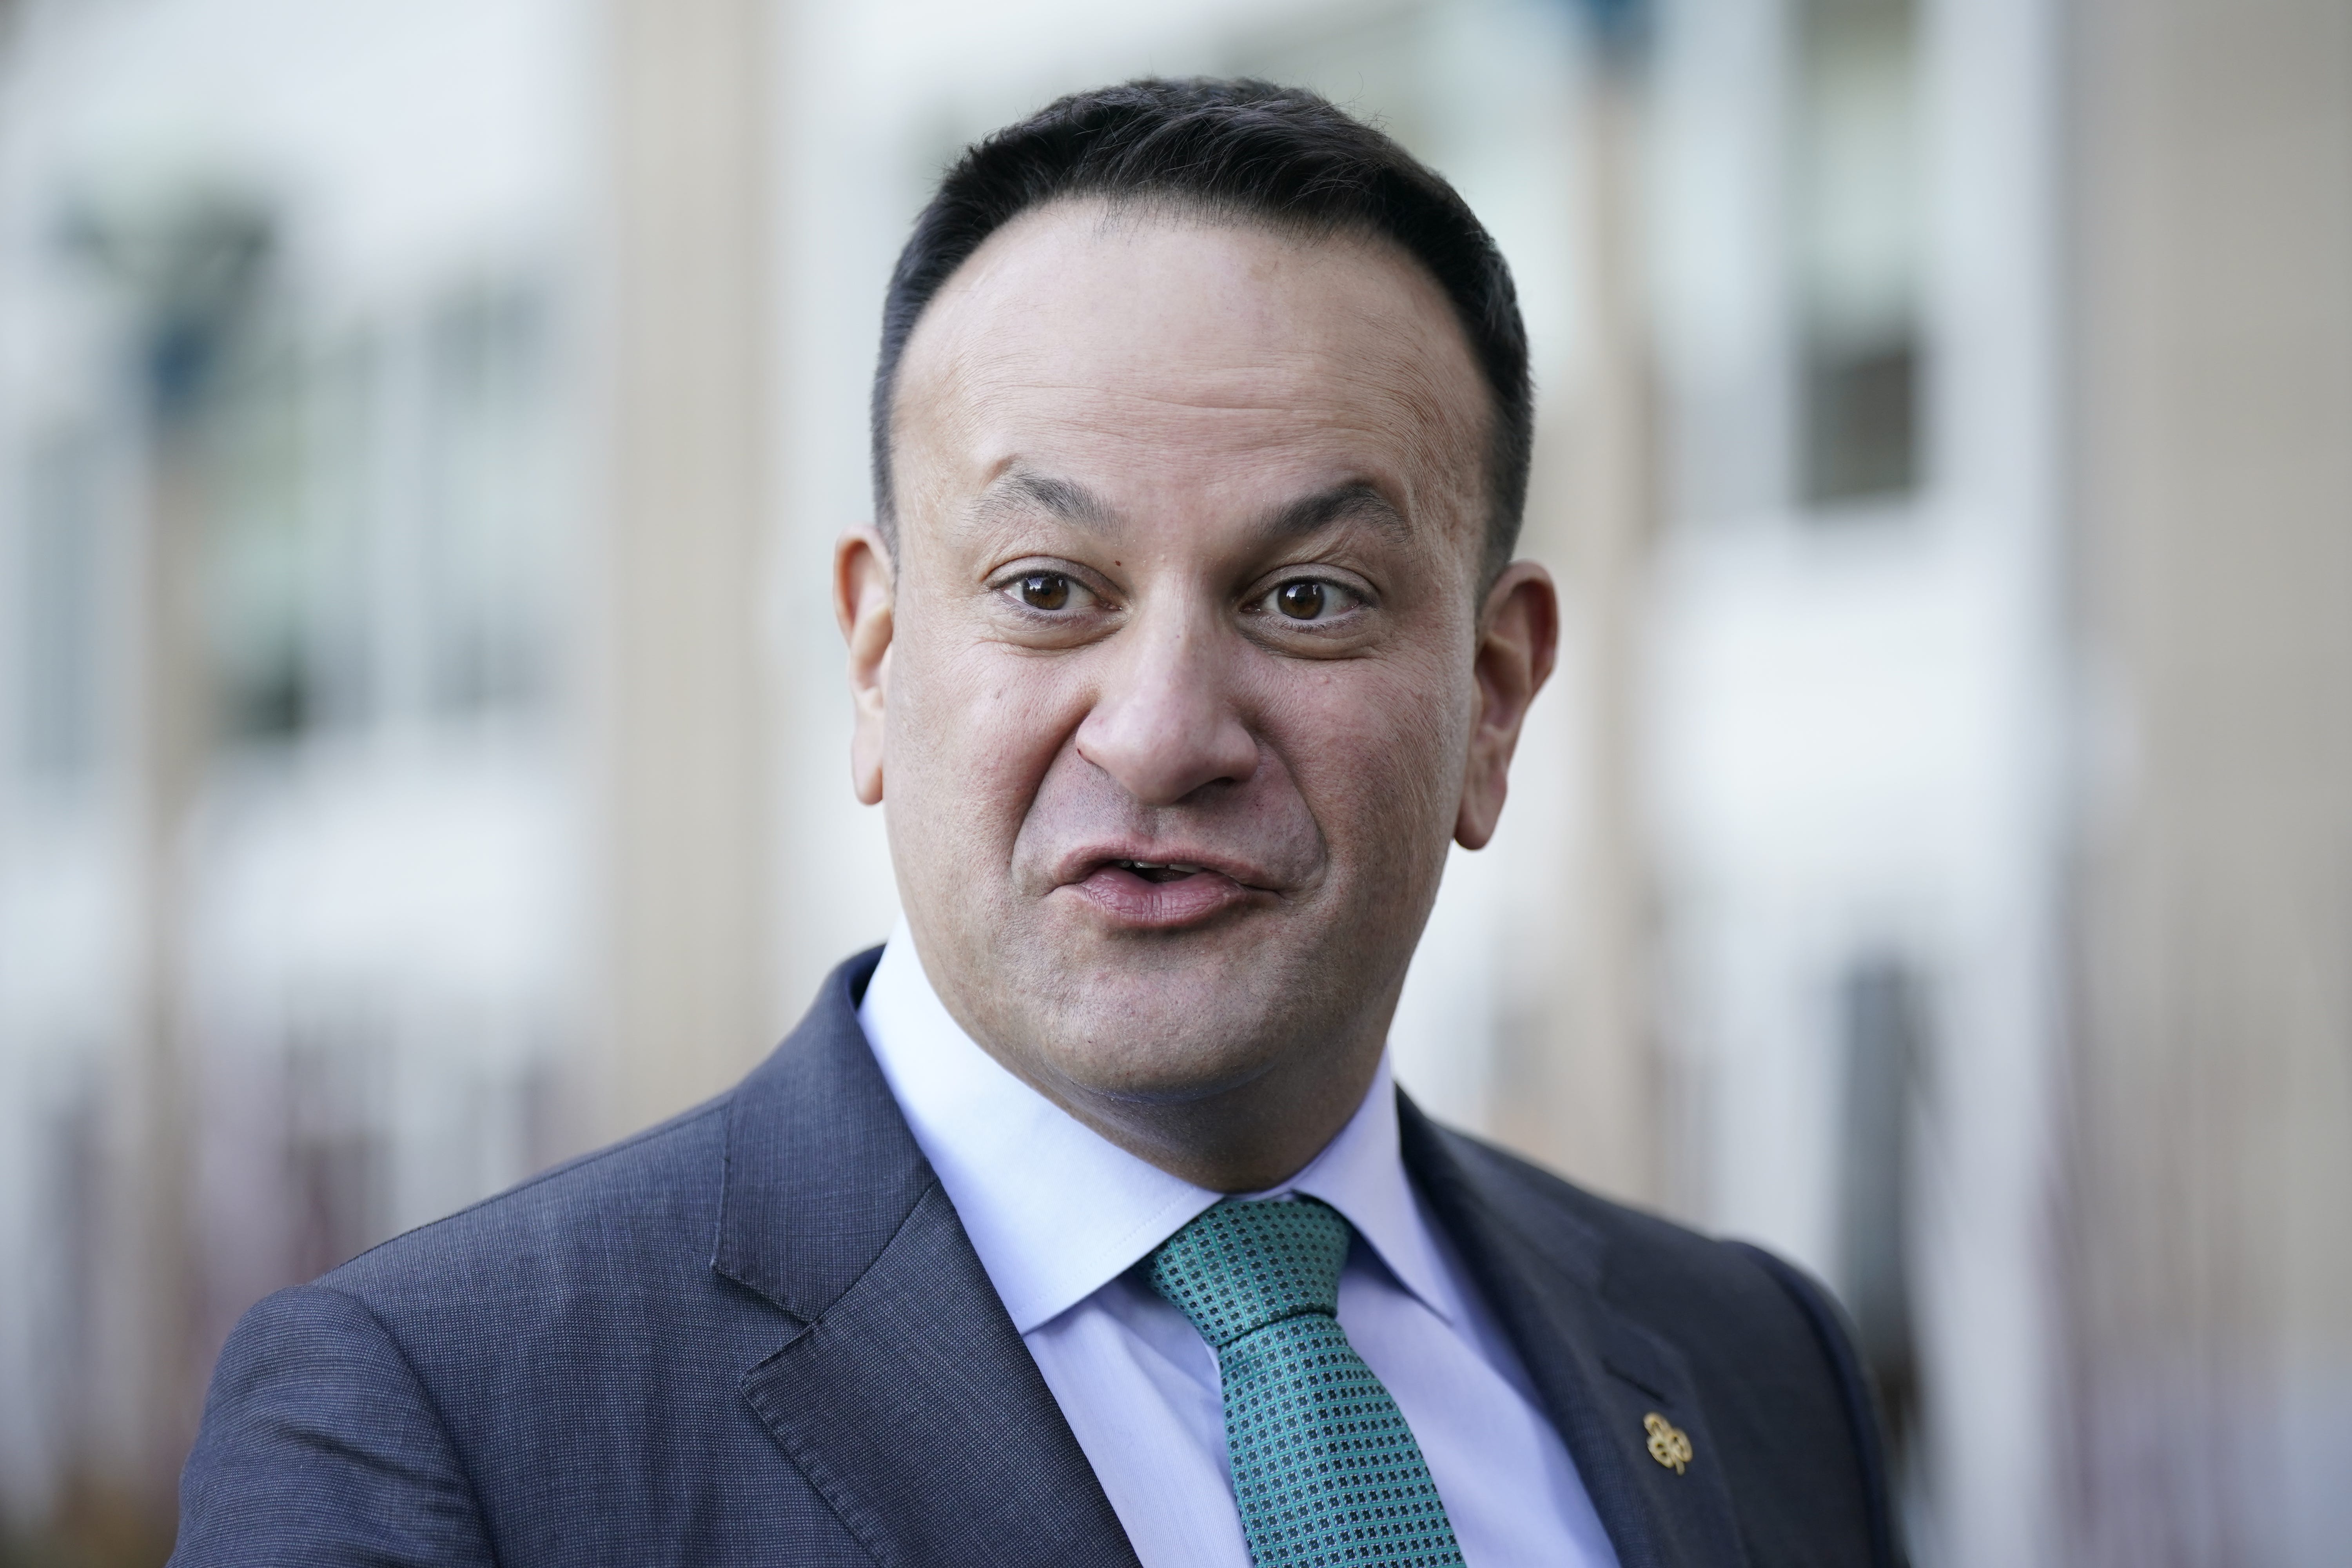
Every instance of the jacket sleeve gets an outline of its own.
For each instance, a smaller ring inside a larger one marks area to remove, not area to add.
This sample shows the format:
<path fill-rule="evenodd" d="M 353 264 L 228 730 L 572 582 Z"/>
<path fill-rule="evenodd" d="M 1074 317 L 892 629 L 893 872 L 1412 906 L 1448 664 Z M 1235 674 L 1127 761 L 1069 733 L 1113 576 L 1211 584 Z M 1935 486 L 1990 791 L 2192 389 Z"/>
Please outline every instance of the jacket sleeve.
<path fill-rule="evenodd" d="M 410 1362 L 365 1303 L 344 1292 L 313 1284 L 280 1291 L 248 1310 L 226 1342 L 213 1378 L 198 1437 L 182 1479 L 180 1531 L 171 1563 L 180 1568 L 209 1568 L 212 1564 L 490 1565 L 494 1560 L 481 1510 L 446 1424 Z"/>

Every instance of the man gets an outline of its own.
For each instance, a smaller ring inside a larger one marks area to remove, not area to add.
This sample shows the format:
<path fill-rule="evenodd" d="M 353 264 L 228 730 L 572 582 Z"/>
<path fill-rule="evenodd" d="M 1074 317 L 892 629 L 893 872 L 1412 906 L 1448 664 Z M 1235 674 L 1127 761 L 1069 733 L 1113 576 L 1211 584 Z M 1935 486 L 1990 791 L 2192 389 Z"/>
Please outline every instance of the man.
<path fill-rule="evenodd" d="M 264 1301 L 226 1346 L 184 1485 L 184 1563 L 1474 1564 L 1884 1564 L 1894 1558 L 1869 1401 L 1832 1308 L 1785 1265 L 1609 1205 L 1424 1120 L 1390 1083 L 1383 1037 L 1452 839 L 1477 848 L 1494 830 L 1520 723 L 1554 657 L 1555 597 L 1540 567 L 1512 561 L 1532 424 L 1524 335 L 1505 265 L 1460 198 L 1382 137 L 1305 92 L 1199 81 L 1139 83 L 1068 99 L 971 150 L 922 215 L 890 286 L 874 406 L 877 525 L 843 540 L 835 570 L 856 713 L 855 785 L 886 810 L 905 920 L 886 948 L 847 963 L 773 1058 L 719 1100 Z"/>

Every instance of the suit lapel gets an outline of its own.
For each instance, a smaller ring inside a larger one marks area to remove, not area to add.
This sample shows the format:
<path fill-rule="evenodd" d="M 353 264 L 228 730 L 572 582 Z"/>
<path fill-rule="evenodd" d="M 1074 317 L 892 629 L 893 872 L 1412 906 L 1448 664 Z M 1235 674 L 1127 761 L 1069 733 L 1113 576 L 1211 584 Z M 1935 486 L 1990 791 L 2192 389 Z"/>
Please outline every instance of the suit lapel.
<path fill-rule="evenodd" d="M 1445 1136 L 1401 1095 L 1401 1130 L 1406 1163 L 1517 1352 L 1571 1458 L 1624 1568 L 1729 1568 L 1746 1562 L 1731 1500 L 1697 1392 L 1679 1352 L 1612 1305 L 1603 1293 L 1606 1244 L 1599 1234 L 1553 1212 L 1540 1215 L 1541 1243 L 1512 1215 L 1513 1205 L 1449 1147 Z M 1687 1436 L 1693 1456 L 1680 1473 L 1652 1457 L 1645 1420 L 1654 1414 Z"/>
<path fill-rule="evenodd" d="M 891 1098 L 855 1018 L 855 1000 L 876 963 L 870 952 L 835 972 L 806 1021 L 737 1091 L 729 1108 L 728 1164 L 715 1269 L 781 1307 L 799 1326 L 783 1346 L 742 1375 L 745 1399 L 846 1525 L 882 1564 L 1135 1564 L 1135 1556 L 1098 1483 Z"/>

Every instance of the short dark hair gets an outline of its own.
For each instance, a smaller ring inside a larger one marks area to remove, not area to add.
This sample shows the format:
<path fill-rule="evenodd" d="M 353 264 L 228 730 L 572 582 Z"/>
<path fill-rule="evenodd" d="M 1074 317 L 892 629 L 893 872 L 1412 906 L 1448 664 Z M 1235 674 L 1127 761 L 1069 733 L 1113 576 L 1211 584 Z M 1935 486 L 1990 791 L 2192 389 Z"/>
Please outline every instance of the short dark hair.
<path fill-rule="evenodd" d="M 1453 306 L 1493 398 L 1484 582 L 1510 560 L 1523 515 L 1532 445 L 1533 399 L 1525 329 L 1508 268 L 1488 233 L 1453 187 L 1384 134 L 1310 91 L 1255 79 L 1147 79 L 1067 96 L 970 147 L 945 174 L 900 254 L 886 295 L 880 351 L 872 395 L 872 461 L 877 523 L 896 547 L 890 430 L 898 363 L 918 321 L 946 281 L 993 232 L 1029 208 L 1068 198 L 1175 202 L 1222 216 L 1316 235 L 1358 233 L 1394 242 L 1431 274 Z"/>

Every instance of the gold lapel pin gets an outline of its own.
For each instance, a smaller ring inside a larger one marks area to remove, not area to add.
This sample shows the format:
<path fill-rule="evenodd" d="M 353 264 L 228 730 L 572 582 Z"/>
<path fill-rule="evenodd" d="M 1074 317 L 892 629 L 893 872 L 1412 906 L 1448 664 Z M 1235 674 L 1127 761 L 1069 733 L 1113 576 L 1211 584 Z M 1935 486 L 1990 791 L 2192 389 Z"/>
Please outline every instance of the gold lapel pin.
<path fill-rule="evenodd" d="M 1686 1433 L 1666 1421 L 1659 1413 L 1652 1412 L 1645 1415 L 1643 1425 L 1647 1435 L 1647 1450 L 1655 1461 L 1681 1475 L 1693 1457 L 1693 1448 Z"/>

